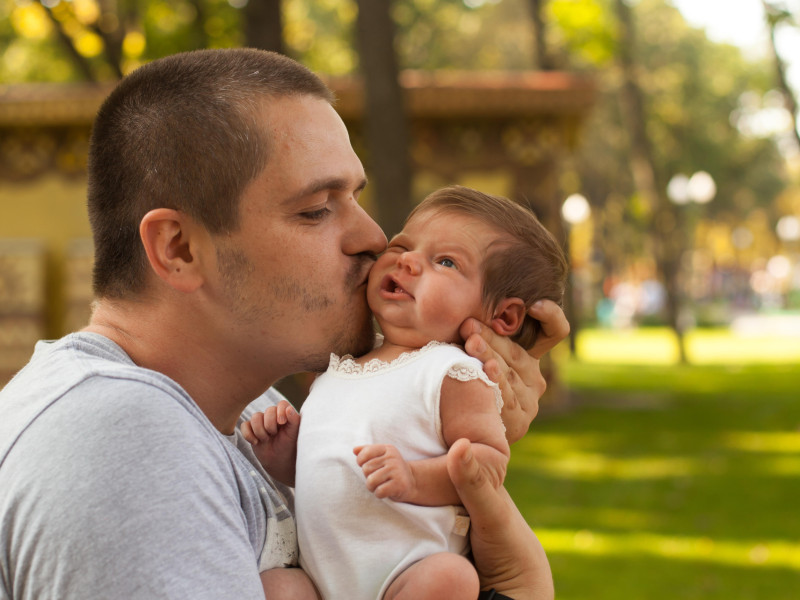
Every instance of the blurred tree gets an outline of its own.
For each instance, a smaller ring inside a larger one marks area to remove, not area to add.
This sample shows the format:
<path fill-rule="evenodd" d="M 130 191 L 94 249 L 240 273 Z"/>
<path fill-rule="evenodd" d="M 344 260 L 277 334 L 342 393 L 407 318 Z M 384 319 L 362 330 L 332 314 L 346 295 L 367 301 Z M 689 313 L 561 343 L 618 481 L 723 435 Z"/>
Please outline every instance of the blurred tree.
<path fill-rule="evenodd" d="M 411 186 L 412 176 L 409 154 L 408 124 L 404 107 L 394 44 L 395 36 L 395 26 L 391 13 L 392 0 L 359 0 L 357 23 L 361 70 L 363 74 L 365 91 L 365 125 L 368 154 L 366 161 L 375 183 L 377 221 L 390 236 L 398 232 L 411 209 Z"/>
<path fill-rule="evenodd" d="M 50 0 L 39 2 L 5 0 L 0 6 L 0 41 L 5 47 L 0 65 L 0 79 L 4 81 L 102 81 L 116 79 L 148 60 L 175 52 L 200 48 L 241 45 L 243 41 L 240 13 L 228 0 L 101 0 Z"/>
<path fill-rule="evenodd" d="M 634 178 L 634 163 L 641 160 L 641 152 L 635 152 L 631 137 L 630 110 L 621 101 L 625 79 L 622 63 L 615 59 L 623 42 L 615 24 L 609 0 L 550 0 L 548 7 L 557 36 L 574 69 L 592 69 L 602 92 L 583 135 L 579 154 L 572 171 L 564 173 L 564 192 L 569 193 L 580 191 L 593 203 L 597 229 L 594 239 L 605 277 L 612 283 L 612 276 L 628 277 L 631 264 L 648 264 L 656 254 L 653 244 L 656 224 L 672 230 L 682 217 L 676 206 L 664 202 L 665 182 L 675 174 L 707 170 L 717 183 L 718 191 L 712 204 L 694 209 L 698 217 L 715 218 L 729 233 L 745 223 L 748 213 L 760 206 L 770 210 L 776 196 L 786 185 L 785 161 L 771 136 L 748 132 L 747 122 L 751 116 L 743 104 L 751 94 L 760 100 L 771 88 L 770 74 L 762 63 L 745 60 L 737 47 L 709 42 L 702 31 L 690 28 L 676 9 L 663 0 L 643 0 L 625 5 L 635 19 L 638 35 L 632 53 L 632 68 L 645 109 L 644 133 L 649 141 L 654 180 L 650 194 L 661 196 L 657 202 L 643 192 L 641 181 Z M 690 258 L 685 247 L 673 247 L 674 261 Z M 733 260 L 734 248 L 715 254 L 714 261 Z"/>
<path fill-rule="evenodd" d="M 536 50 L 534 63 L 539 70 L 553 70 L 555 67 L 555 63 L 548 49 L 547 28 L 547 21 L 543 14 L 543 10 L 546 0 L 529 0 L 534 36 Z"/>
<path fill-rule="evenodd" d="M 630 141 L 630 166 L 635 186 L 644 203 L 644 210 L 651 215 L 652 233 L 654 237 L 657 263 L 662 275 L 666 294 L 666 309 L 668 323 L 677 336 L 680 362 L 687 363 L 687 358 L 684 334 L 684 325 L 681 318 L 681 302 L 678 281 L 682 250 L 685 242 L 677 225 L 666 194 L 666 181 L 657 164 L 647 126 L 647 111 L 644 97 L 638 81 L 639 65 L 635 57 L 637 46 L 634 20 L 626 0 L 615 0 L 616 13 L 619 24 L 617 55 L 622 78 L 620 100 Z"/>
<path fill-rule="evenodd" d="M 770 41 L 775 63 L 778 86 L 785 99 L 786 107 L 791 116 L 794 136 L 800 147 L 800 132 L 798 132 L 798 104 L 794 92 L 788 83 L 786 73 L 786 66 L 778 51 L 776 44 L 776 29 L 782 25 L 797 26 L 796 20 L 790 11 L 786 8 L 770 2 L 762 0 L 768 27 Z"/>
<path fill-rule="evenodd" d="M 283 32 L 283 23 L 281 5 L 281 0 L 248 0 L 244 7 L 244 20 L 245 40 L 247 46 L 276 52 L 284 53 Z"/>

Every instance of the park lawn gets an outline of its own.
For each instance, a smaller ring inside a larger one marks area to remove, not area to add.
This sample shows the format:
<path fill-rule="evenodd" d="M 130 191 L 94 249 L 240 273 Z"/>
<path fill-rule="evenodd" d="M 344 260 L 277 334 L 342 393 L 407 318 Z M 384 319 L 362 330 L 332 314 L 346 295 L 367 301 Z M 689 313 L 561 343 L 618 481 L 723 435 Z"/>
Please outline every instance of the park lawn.
<path fill-rule="evenodd" d="M 727 328 L 697 328 L 686 332 L 686 350 L 689 361 L 693 364 L 715 364 L 719 365 L 800 363 L 800 336 L 791 334 L 777 335 L 773 332 L 757 333 L 736 333 Z M 679 349 L 677 339 L 671 330 L 665 327 L 648 327 L 627 329 L 587 328 L 581 330 L 576 340 L 577 354 L 583 361 L 611 364 L 676 364 L 679 360 Z"/>
<path fill-rule="evenodd" d="M 513 446 L 506 485 L 549 554 L 559 600 L 646 599 L 771 600 L 800 598 L 800 363 L 739 366 L 614 365 L 559 359 L 561 377 L 570 389 L 570 407 L 564 411 L 544 411 L 525 438 Z"/>

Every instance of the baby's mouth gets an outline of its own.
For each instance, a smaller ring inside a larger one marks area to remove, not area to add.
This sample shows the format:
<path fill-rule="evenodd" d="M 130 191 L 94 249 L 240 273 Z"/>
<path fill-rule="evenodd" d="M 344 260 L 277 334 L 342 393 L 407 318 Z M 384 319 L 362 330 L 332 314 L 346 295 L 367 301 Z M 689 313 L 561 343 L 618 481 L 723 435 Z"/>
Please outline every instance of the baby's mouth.
<path fill-rule="evenodd" d="M 386 275 L 382 281 L 381 290 L 389 297 L 397 298 L 402 297 L 408 297 L 413 298 L 413 295 L 402 287 L 396 279 L 390 275 Z"/>

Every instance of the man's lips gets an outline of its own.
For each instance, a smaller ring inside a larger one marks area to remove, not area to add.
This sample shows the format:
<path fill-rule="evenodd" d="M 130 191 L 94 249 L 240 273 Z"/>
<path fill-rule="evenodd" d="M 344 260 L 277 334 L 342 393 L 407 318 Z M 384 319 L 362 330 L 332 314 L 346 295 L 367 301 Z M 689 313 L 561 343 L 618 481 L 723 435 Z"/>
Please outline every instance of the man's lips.
<path fill-rule="evenodd" d="M 380 289 L 380 293 L 382 297 L 389 299 L 413 298 L 413 296 L 393 275 L 385 275 L 381 282 Z"/>
<path fill-rule="evenodd" d="M 360 288 L 367 285 L 371 271 L 375 263 L 374 259 L 365 259 L 361 263 L 354 267 L 351 281 L 355 281 L 355 287 Z"/>

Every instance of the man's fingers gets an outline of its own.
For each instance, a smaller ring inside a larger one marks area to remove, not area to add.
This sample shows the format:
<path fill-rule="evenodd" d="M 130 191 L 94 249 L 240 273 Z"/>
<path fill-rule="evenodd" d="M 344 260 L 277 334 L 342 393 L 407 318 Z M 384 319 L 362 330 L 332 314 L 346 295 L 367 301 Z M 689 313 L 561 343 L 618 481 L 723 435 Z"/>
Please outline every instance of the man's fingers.
<path fill-rule="evenodd" d="M 528 352 L 533 357 L 539 359 L 569 335 L 570 325 L 563 310 L 555 303 L 549 300 L 537 301 L 528 311 L 528 314 L 539 321 L 541 329 L 534 345 Z"/>
<path fill-rule="evenodd" d="M 480 532 L 495 531 L 508 526 L 510 498 L 504 487 L 495 488 L 472 453 L 470 441 L 463 438 L 456 441 L 451 447 L 447 456 L 447 466 L 448 474 L 465 508 L 470 515 L 473 527 L 479 528 Z"/>
<path fill-rule="evenodd" d="M 475 512 L 482 514 L 491 509 L 493 504 L 492 495 L 496 493 L 489 484 L 472 452 L 469 440 L 463 438 L 456 441 L 448 451 L 447 462 L 448 473 L 465 507 L 469 513 Z"/>

